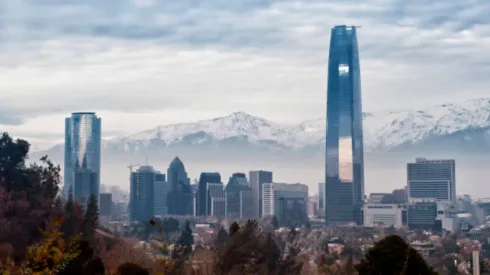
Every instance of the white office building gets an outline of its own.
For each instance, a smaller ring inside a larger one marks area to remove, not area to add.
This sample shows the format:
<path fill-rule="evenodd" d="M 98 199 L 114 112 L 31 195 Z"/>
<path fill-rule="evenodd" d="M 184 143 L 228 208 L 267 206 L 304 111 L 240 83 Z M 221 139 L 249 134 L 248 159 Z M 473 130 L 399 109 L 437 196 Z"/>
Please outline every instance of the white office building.
<path fill-rule="evenodd" d="M 365 204 L 363 207 L 364 222 L 364 226 L 375 226 L 388 227 L 392 226 L 397 227 L 403 227 L 403 209 L 400 205 L 396 204 Z"/>
<path fill-rule="evenodd" d="M 455 201 L 456 197 L 455 170 L 455 160 L 428 160 L 424 158 L 417 158 L 415 162 L 407 164 L 407 179 L 409 195 L 409 201 L 413 202 L 422 201 Z"/>
<path fill-rule="evenodd" d="M 275 215 L 281 225 L 300 225 L 305 224 L 308 218 L 308 186 L 303 184 L 268 183 L 264 183 L 262 187 L 262 216 L 270 216 Z"/>

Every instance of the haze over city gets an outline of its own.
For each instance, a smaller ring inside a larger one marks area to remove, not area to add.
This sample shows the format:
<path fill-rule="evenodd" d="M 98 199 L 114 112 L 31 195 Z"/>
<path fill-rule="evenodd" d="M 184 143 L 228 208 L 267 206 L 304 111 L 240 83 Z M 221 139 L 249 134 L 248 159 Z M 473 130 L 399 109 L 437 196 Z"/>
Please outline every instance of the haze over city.
<path fill-rule="evenodd" d="M 102 119 L 103 138 L 127 136 L 162 125 L 200 121 L 224 116 L 240 111 L 287 126 L 325 117 L 328 50 L 331 27 L 341 22 L 362 26 L 358 32 L 361 68 L 363 111 L 374 114 L 373 123 L 365 122 L 365 133 L 378 132 L 394 121 L 405 121 L 404 126 L 396 125 L 382 136 L 372 135 L 372 140 L 365 140 L 367 150 L 373 143 L 373 152 L 379 152 L 374 141 L 381 140 L 393 150 L 374 155 L 366 154 L 366 193 L 374 190 L 389 191 L 406 185 L 405 164 L 424 152 L 430 157 L 456 158 L 458 192 L 483 196 L 489 174 L 485 172 L 490 158 L 475 153 L 488 150 L 487 139 L 476 139 L 481 135 L 462 131 L 476 127 L 486 133 L 490 103 L 480 98 L 488 96 L 488 77 L 490 27 L 484 22 L 490 6 L 486 1 L 474 1 L 474 5 L 458 3 L 427 3 L 423 1 L 364 1 L 362 5 L 351 1 L 249 1 L 245 3 L 209 1 L 197 5 L 192 1 L 159 2 L 153 1 L 90 1 L 74 4 L 55 1 L 0 1 L 0 10 L 9 9 L 0 19 L 0 130 L 31 141 L 34 151 L 46 150 L 64 141 L 64 118 L 74 111 L 94 111 Z M 247 157 L 245 149 L 239 147 L 240 154 L 194 150 L 176 150 L 148 157 L 151 164 L 163 171 L 175 156 L 182 154 L 191 178 L 197 178 L 201 171 L 220 171 L 226 179 L 232 172 L 263 168 L 274 171 L 276 179 L 286 182 L 301 182 L 309 185 L 313 192 L 315 184 L 324 180 L 324 148 L 314 153 L 261 153 L 259 158 Z M 127 164 L 144 162 L 148 152 L 118 158 L 121 153 L 108 150 L 103 152 L 102 183 L 128 189 Z M 416 148 L 391 147 L 394 133 L 415 132 L 421 134 L 405 141 L 418 141 L 422 135 L 428 142 Z M 481 150 L 458 152 L 459 142 L 469 136 Z M 425 147 L 442 140 L 446 146 L 428 152 Z M 395 117 L 387 117 L 390 111 L 415 110 Z M 63 158 L 51 150 L 54 160 L 61 165 Z M 451 129 L 455 131 L 440 133 L 433 129 Z M 455 108 L 438 106 L 453 103 Z M 415 116 L 420 109 L 425 116 Z"/>

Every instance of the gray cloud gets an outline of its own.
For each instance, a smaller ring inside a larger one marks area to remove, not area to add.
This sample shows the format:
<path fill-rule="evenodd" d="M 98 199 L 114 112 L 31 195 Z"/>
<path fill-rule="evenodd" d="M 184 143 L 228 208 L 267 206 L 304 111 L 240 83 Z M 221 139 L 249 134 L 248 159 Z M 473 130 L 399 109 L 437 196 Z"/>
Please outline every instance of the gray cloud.
<path fill-rule="evenodd" d="M 312 105 L 324 101 L 315 99 L 324 88 L 330 29 L 333 25 L 345 23 L 362 25 L 359 34 L 363 73 L 363 89 L 371 95 L 365 99 L 367 107 L 394 106 L 400 99 L 407 105 L 420 100 L 415 94 L 425 94 L 428 101 L 438 97 L 448 101 L 459 96 L 477 96 L 483 94 L 488 86 L 490 27 L 485 21 L 490 11 L 490 2 L 482 0 L 444 2 L 371 0 L 367 1 L 269 1 L 265 0 L 243 1 L 212 0 L 138 1 L 95 0 L 70 2 L 56 0 L 38 1 L 0 0 L 0 68 L 0 76 L 31 77 L 33 83 L 7 83 L 3 90 L 24 95 L 26 99 L 0 97 L 0 108 L 5 113 L 0 119 L 0 124 L 19 123 L 28 116 L 87 109 L 139 112 L 161 110 L 167 107 L 202 110 L 245 106 L 252 111 L 274 112 L 294 108 L 299 113 L 311 108 L 310 116 L 318 111 Z M 230 104 L 219 102 L 227 99 Z"/>

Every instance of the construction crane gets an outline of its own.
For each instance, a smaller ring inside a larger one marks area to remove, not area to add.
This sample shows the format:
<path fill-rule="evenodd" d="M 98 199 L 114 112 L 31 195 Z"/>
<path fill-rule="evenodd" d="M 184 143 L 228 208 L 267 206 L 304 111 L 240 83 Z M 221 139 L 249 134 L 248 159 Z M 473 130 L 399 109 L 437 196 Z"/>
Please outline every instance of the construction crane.
<path fill-rule="evenodd" d="M 136 167 L 138 167 L 142 165 L 140 164 L 131 164 L 126 167 L 129 169 L 130 173 L 134 172 L 133 171 L 133 168 Z"/>

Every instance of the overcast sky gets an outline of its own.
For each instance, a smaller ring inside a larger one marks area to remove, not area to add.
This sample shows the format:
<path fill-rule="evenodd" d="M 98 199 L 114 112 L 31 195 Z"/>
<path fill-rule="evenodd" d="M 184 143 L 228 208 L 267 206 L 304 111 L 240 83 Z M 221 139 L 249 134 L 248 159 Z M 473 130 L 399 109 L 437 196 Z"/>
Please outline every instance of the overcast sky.
<path fill-rule="evenodd" d="M 374 112 L 379 110 L 417 108 L 490 95 L 490 27 L 489 22 L 490 0 L 440 1 L 414 0 L 308 0 L 288 1 L 244 0 L 163 0 L 157 1 L 101 0 L 68 1 L 62 0 L 0 0 L 0 130 L 26 138 L 41 146 L 63 137 L 64 117 L 75 111 L 97 111 L 102 118 L 105 136 L 134 132 L 158 125 L 207 119 L 237 111 L 243 111 L 278 122 L 290 123 L 325 116 L 325 92 L 330 30 L 335 25 L 349 24 L 362 26 L 358 33 L 360 51 L 364 110 Z"/>

